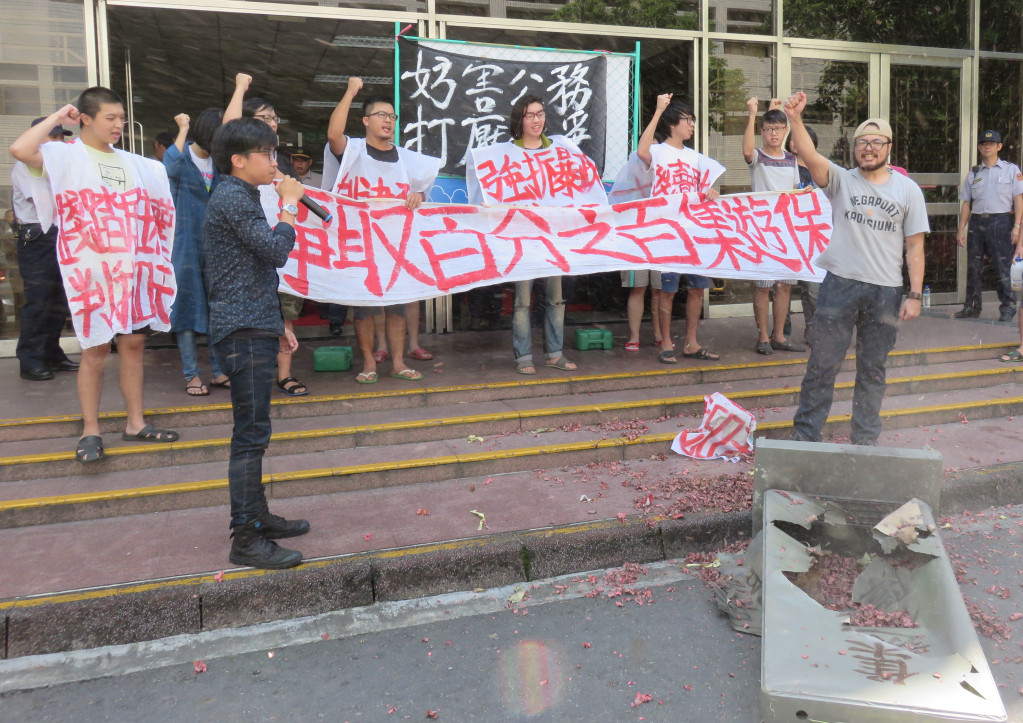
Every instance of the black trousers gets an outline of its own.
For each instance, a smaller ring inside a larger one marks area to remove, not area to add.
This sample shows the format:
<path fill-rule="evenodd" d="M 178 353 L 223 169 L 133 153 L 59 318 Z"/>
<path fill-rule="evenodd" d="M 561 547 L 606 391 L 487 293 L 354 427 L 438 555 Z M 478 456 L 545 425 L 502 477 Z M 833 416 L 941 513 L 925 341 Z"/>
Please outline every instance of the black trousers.
<path fill-rule="evenodd" d="M 1014 247 L 1011 241 L 1013 214 L 1005 214 L 975 215 L 971 217 L 967 237 L 967 286 L 965 306 L 980 309 L 982 305 L 981 292 L 981 283 L 984 266 L 984 256 L 986 253 L 997 272 L 998 284 L 996 289 L 1000 304 L 1000 312 L 1014 312 L 1016 308 L 1016 295 L 1012 290 L 1010 274 Z"/>
<path fill-rule="evenodd" d="M 56 225 L 43 234 L 38 224 L 26 224 L 19 229 L 17 248 L 18 265 L 23 280 L 25 301 L 20 313 L 20 334 L 15 353 L 23 370 L 35 368 L 67 359 L 59 344 L 60 334 L 69 315 L 68 305 L 59 268 L 56 249 L 57 231 Z"/>

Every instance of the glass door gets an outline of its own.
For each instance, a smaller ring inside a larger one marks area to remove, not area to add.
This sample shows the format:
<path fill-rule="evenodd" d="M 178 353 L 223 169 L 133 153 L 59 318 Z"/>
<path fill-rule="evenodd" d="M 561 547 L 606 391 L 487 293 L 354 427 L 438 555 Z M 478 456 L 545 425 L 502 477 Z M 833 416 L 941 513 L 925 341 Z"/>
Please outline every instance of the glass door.
<path fill-rule="evenodd" d="M 931 287 L 933 303 L 952 303 L 962 300 L 965 289 L 965 250 L 958 248 L 955 239 L 959 207 L 957 190 L 973 156 L 972 143 L 965 132 L 969 116 L 966 59 L 928 57 L 882 53 L 849 52 L 789 47 L 788 75 L 782 72 L 779 85 L 787 92 L 802 90 L 808 94 L 807 122 L 818 133 L 820 152 L 841 166 L 852 167 L 852 135 L 858 124 L 868 117 L 887 117 L 894 131 L 891 164 L 903 168 L 924 191 L 932 232 L 928 237 L 924 284 Z"/>
<path fill-rule="evenodd" d="M 963 102 L 964 60 L 921 58 L 910 56 L 884 56 L 882 71 L 887 77 L 887 108 L 882 105 L 882 115 L 889 118 L 895 137 L 892 152 L 892 165 L 903 167 L 924 191 L 932 233 L 928 236 L 924 282 L 932 291 L 932 303 L 952 303 L 963 300 L 958 293 L 960 289 L 965 293 L 966 250 L 958 247 L 956 240 L 959 207 L 958 194 L 961 181 L 972 156 L 970 138 L 964 138 L 964 122 L 969 116 Z"/>
<path fill-rule="evenodd" d="M 832 51 L 825 52 L 793 49 L 789 69 L 787 94 L 802 90 L 808 97 L 804 120 L 817 134 L 819 140 L 818 151 L 839 165 L 849 167 L 853 164 L 852 137 L 859 122 L 879 112 L 879 56 L 875 54 Z"/>
<path fill-rule="evenodd" d="M 879 55 L 867 53 L 784 47 L 778 62 L 777 97 L 784 99 L 794 92 L 803 90 L 809 98 L 803 120 L 818 134 L 818 151 L 838 164 L 847 167 L 852 166 L 852 137 L 858 124 L 875 112 L 879 102 Z M 762 109 L 766 109 L 771 87 L 769 79 L 756 82 L 747 77 L 750 72 L 743 66 L 746 76 L 731 101 L 729 125 L 731 133 L 718 152 L 721 158 L 727 158 L 729 171 L 722 186 L 724 194 L 750 191 L 750 174 L 741 154 L 741 137 L 748 117 L 745 102 L 747 96 L 758 95 Z M 716 281 L 711 294 L 709 317 L 752 316 L 753 281 Z M 801 311 L 798 293 L 793 292 L 791 306 L 792 311 Z"/>

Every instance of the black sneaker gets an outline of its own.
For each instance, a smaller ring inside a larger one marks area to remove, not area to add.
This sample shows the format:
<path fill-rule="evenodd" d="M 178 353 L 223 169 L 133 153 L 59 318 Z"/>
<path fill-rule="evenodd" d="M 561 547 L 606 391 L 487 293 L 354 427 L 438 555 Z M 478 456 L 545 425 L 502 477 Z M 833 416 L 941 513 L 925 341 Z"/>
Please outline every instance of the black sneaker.
<path fill-rule="evenodd" d="M 852 441 L 853 445 L 857 446 L 878 447 L 879 445 L 877 439 L 860 439 L 862 440 Z"/>
<path fill-rule="evenodd" d="M 999 322 L 1008 322 L 1012 321 L 1015 315 L 1015 310 L 1010 310 L 1006 311 L 1003 311 L 1000 313 Z"/>
<path fill-rule="evenodd" d="M 280 569 L 289 568 L 299 564 L 302 560 L 302 552 L 281 547 L 264 536 L 260 529 L 260 524 L 258 520 L 235 528 L 232 533 L 233 542 L 229 557 L 230 563 L 238 565 L 266 569 Z"/>
<path fill-rule="evenodd" d="M 310 528 L 309 522 L 305 520 L 288 520 L 283 517 L 270 513 L 267 508 L 258 517 L 260 529 L 263 535 L 268 539 L 277 539 L 293 537 L 303 535 L 309 532 Z"/>
<path fill-rule="evenodd" d="M 970 306 L 964 306 L 964 308 L 958 312 L 956 312 L 953 316 L 958 319 L 969 318 L 976 318 L 980 316 L 981 312 L 981 308 Z"/>

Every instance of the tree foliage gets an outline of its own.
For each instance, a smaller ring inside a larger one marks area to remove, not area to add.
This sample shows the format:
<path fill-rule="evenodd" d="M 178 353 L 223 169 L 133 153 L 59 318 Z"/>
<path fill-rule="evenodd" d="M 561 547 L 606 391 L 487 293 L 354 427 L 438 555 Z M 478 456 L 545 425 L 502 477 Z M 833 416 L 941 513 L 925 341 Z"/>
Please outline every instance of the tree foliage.
<path fill-rule="evenodd" d="M 553 19 L 562 21 L 611 25 L 697 30 L 699 21 L 697 11 L 679 10 L 679 0 L 624 0 L 618 3 L 611 0 L 570 0 L 558 9 L 553 15 Z"/>
<path fill-rule="evenodd" d="M 861 42 L 932 47 L 969 48 L 969 0 L 785 0 L 784 15 L 785 34 L 790 37 L 800 37 Z"/>

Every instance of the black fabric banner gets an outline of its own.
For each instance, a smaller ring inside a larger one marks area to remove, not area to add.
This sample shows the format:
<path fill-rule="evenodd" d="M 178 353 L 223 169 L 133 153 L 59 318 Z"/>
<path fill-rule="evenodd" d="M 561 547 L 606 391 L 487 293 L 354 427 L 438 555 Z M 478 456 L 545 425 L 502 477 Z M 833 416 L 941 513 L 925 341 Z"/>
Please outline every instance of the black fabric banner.
<path fill-rule="evenodd" d="M 563 135 L 575 142 L 603 174 L 606 133 L 606 59 L 602 57 L 573 61 L 568 53 L 563 62 L 526 62 L 500 58 L 501 46 L 487 46 L 488 58 L 454 52 L 461 46 L 452 44 L 450 51 L 423 47 L 417 42 L 402 37 L 400 48 L 400 123 L 404 147 L 442 159 L 441 173 L 464 177 L 466 150 L 511 139 L 507 126 L 511 106 L 524 95 L 535 95 L 543 99 L 546 113 L 546 135 Z"/>

